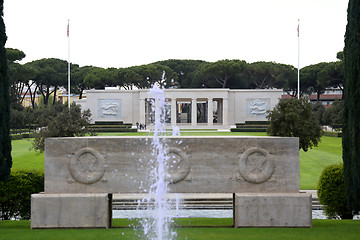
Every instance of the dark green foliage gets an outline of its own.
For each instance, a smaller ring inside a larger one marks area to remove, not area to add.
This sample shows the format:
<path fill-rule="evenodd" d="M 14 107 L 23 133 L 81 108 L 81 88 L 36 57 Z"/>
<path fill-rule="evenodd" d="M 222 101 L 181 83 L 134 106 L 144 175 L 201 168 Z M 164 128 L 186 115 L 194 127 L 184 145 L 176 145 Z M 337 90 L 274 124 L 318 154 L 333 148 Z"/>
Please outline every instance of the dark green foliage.
<path fill-rule="evenodd" d="M 321 102 L 317 102 L 317 103 L 313 105 L 313 110 L 312 108 L 313 114 L 314 116 L 317 121 L 322 125 L 324 125 L 323 118 L 325 111 L 326 111 L 325 108 Z"/>
<path fill-rule="evenodd" d="M 137 132 L 137 130 L 136 128 L 132 128 L 132 124 L 130 123 L 124 123 L 121 121 L 106 122 L 102 121 L 96 121 L 95 124 L 92 124 L 88 126 L 88 129 L 92 131 L 93 132 Z"/>
<path fill-rule="evenodd" d="M 171 59 L 163 61 L 155 62 L 155 64 L 158 64 L 169 67 L 173 71 L 177 74 L 178 79 L 178 83 L 181 88 L 189 88 L 193 80 L 192 77 L 193 73 L 205 63 L 205 61 L 197 60 L 182 60 Z"/>
<path fill-rule="evenodd" d="M 323 171 L 319 179 L 318 186 L 318 195 L 320 203 L 325 206 L 325 214 L 330 218 L 335 219 L 340 217 L 342 219 L 352 219 L 353 217 L 352 211 L 348 208 L 346 198 L 343 167 L 343 164 L 334 164 L 326 167 Z"/>
<path fill-rule="evenodd" d="M 25 112 L 26 111 L 13 109 L 12 110 L 10 114 L 10 116 L 11 122 L 10 120 L 11 125 L 11 129 L 19 128 L 20 127 L 25 125 L 25 119 L 26 121 Z"/>
<path fill-rule="evenodd" d="M 323 136 L 334 137 L 342 137 L 342 132 L 336 132 L 324 131 L 323 134 Z"/>
<path fill-rule="evenodd" d="M 57 112 L 55 110 L 49 111 L 49 109 L 53 109 L 55 107 L 46 106 L 46 107 L 34 109 L 30 107 L 23 108 L 23 110 L 17 110 L 12 108 L 10 116 L 11 122 L 10 120 L 11 129 L 10 134 L 14 134 L 34 132 L 36 131 L 38 127 L 46 126 L 52 115 L 56 116 Z"/>
<path fill-rule="evenodd" d="M 10 105 L 9 82 L 7 72 L 8 70 L 6 54 L 5 45 L 7 39 L 5 31 L 5 25 L 3 19 L 3 0 L 0 3 L 0 181 L 7 181 L 10 171 L 12 165 L 11 150 L 10 125 Z"/>
<path fill-rule="evenodd" d="M 348 21 L 346 29 L 344 54 L 345 66 L 345 75 L 344 86 L 345 90 L 344 101 L 344 114 L 343 137 L 343 156 L 346 188 L 346 192 L 349 205 L 352 210 L 357 213 L 360 209 L 360 126 L 359 122 L 360 116 L 360 47 L 360 0 L 349 0 L 348 11 Z"/>
<path fill-rule="evenodd" d="M 44 105 L 48 105 L 50 102 L 50 97 L 52 94 L 56 95 L 57 91 L 60 86 L 66 86 L 67 82 L 67 77 L 68 65 L 66 61 L 54 58 L 49 58 L 47 59 L 42 59 L 30 62 L 26 64 L 29 67 L 35 69 L 36 74 L 32 80 L 35 81 L 39 91 L 43 97 Z M 54 105 L 56 97 L 54 95 L 53 100 Z"/>
<path fill-rule="evenodd" d="M 24 138 L 22 134 L 13 134 L 15 135 L 11 135 L 11 140 L 19 140 Z"/>
<path fill-rule="evenodd" d="M 12 63 L 16 61 L 18 61 L 22 60 L 26 56 L 24 52 L 20 50 L 11 48 L 6 48 L 6 56 L 8 61 Z"/>
<path fill-rule="evenodd" d="M 47 105 L 37 108 L 34 109 L 30 108 L 25 108 L 26 112 L 26 118 L 29 119 L 29 122 L 35 124 L 40 127 L 44 127 L 48 125 L 59 113 L 68 109 L 68 105 L 64 104 L 57 103 L 53 105 Z"/>
<path fill-rule="evenodd" d="M 233 128 L 232 127 L 231 132 L 266 132 L 266 128 Z"/>
<path fill-rule="evenodd" d="M 89 127 L 89 129 L 90 129 L 94 132 L 137 132 L 137 129 L 129 128 L 125 127 L 127 128 L 119 128 L 107 127 L 103 127 L 93 128 Z"/>
<path fill-rule="evenodd" d="M 232 128 L 231 131 L 232 132 L 266 132 L 270 122 L 266 121 L 245 121 L 245 123 L 240 123 L 236 124 L 236 128 Z"/>
<path fill-rule="evenodd" d="M 248 65 L 246 71 L 251 83 L 250 88 L 260 89 L 277 88 L 291 89 L 292 85 L 297 82 L 297 69 L 290 65 L 281 64 L 273 62 L 255 62 Z"/>
<path fill-rule="evenodd" d="M 324 125 L 330 125 L 333 129 L 338 128 L 343 125 L 343 111 L 344 107 L 343 106 L 343 102 L 338 100 L 335 100 L 331 107 L 327 108 L 323 115 L 323 121 Z"/>
<path fill-rule="evenodd" d="M 122 125 L 124 124 L 123 121 L 95 121 L 95 125 Z M 133 124 L 130 124 L 130 128 L 131 126 Z"/>
<path fill-rule="evenodd" d="M 112 86 L 119 86 L 128 90 L 135 88 L 149 88 L 155 81 L 166 88 L 213 88 L 226 87 L 231 89 L 268 88 L 281 88 L 290 95 L 296 94 L 297 84 L 296 75 L 298 70 L 290 65 L 271 62 L 263 62 L 247 63 L 241 60 L 220 60 L 216 62 L 207 62 L 199 60 L 182 60 L 172 59 L 143 65 L 124 68 L 103 68 L 92 66 L 79 67 L 75 64 L 71 64 L 71 92 L 78 94 L 81 99 L 84 90 L 93 88 L 100 89 Z M 43 105 L 55 103 L 57 97 L 49 97 L 56 95 L 56 90 L 66 85 L 67 65 L 66 61 L 54 58 L 42 59 L 22 64 L 18 63 L 25 55 L 22 51 L 8 48 L 9 75 L 11 87 L 12 107 L 19 110 L 24 100 L 22 90 L 27 89 L 27 96 L 31 96 L 30 103 L 35 108 L 35 95 L 40 92 L 43 97 Z M 306 66 L 302 69 L 301 92 L 309 93 L 314 90 L 320 94 L 328 87 L 336 87 L 342 90 L 343 80 L 343 61 Z M 165 70 L 165 80 L 160 79 Z"/>
<path fill-rule="evenodd" d="M 68 108 L 61 108 L 61 111 L 49 121 L 48 125 L 41 130 L 35 137 L 33 144 L 34 149 L 41 152 L 44 151 L 45 139 L 49 137 L 73 137 L 84 136 L 89 133 L 91 133 L 88 128 L 89 123 L 91 114 L 89 110 L 82 112 L 79 106 L 72 104 L 70 110 L 70 112 Z"/>
<path fill-rule="evenodd" d="M 24 65 L 17 62 L 20 61 L 26 56 L 25 53 L 20 50 L 11 48 L 6 48 L 6 54 L 8 65 L 8 73 L 10 89 L 10 97 L 11 101 L 10 103 L 11 109 L 22 110 L 23 108 L 22 104 L 24 100 L 25 95 L 23 95 L 24 87 L 26 86 L 26 82 L 33 77 L 31 70 Z"/>
<path fill-rule="evenodd" d="M 31 194 L 40 192 L 44 191 L 44 173 L 39 171 L 20 170 L 16 171 L 13 171 L 10 176 L 8 182 L 0 182 L 0 220 L 8 220 L 13 218 L 20 219 L 30 219 L 31 211 Z"/>
<path fill-rule="evenodd" d="M 322 133 L 321 126 L 315 118 L 312 113 L 312 106 L 310 102 L 306 99 L 303 98 L 299 99 L 292 98 L 294 99 L 281 99 L 275 107 L 269 114 L 267 117 L 270 121 L 270 124 L 267 130 L 267 133 L 272 136 L 293 137 L 299 137 L 299 148 L 305 151 L 314 146 L 316 147 L 320 141 Z"/>
<path fill-rule="evenodd" d="M 245 121 L 245 124 L 248 125 L 264 125 L 268 126 L 270 123 L 269 121 Z"/>
<path fill-rule="evenodd" d="M 18 140 L 26 138 L 35 138 L 38 133 L 23 133 L 21 134 L 11 134 L 11 140 Z"/>
<path fill-rule="evenodd" d="M 245 61 L 235 60 L 231 60 L 225 59 L 227 60 L 220 60 L 216 62 L 213 63 L 209 63 L 202 66 L 202 72 L 206 75 L 208 75 L 217 82 L 219 87 L 224 88 L 229 87 L 229 82 L 233 76 L 242 72 L 246 64 L 246 62 Z"/>

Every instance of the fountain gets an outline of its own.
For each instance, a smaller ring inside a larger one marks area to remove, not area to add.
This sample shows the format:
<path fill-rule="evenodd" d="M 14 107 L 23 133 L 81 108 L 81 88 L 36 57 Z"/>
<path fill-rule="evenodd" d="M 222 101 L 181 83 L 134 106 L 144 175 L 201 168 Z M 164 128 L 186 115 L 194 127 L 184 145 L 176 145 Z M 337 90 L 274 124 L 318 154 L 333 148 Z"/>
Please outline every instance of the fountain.
<path fill-rule="evenodd" d="M 169 187 L 167 179 L 169 179 L 169 175 L 167 171 L 169 159 L 166 152 L 166 143 L 164 138 L 160 137 L 164 135 L 165 109 L 165 102 L 164 91 L 155 84 L 149 92 L 149 96 L 152 100 L 153 111 L 155 114 L 155 120 L 152 141 L 152 155 L 153 159 L 151 160 L 152 166 L 149 178 L 150 184 L 150 189 L 148 189 L 148 196 L 141 201 L 148 203 L 147 211 L 151 211 L 151 214 L 145 214 L 149 217 L 144 218 L 140 221 L 143 227 L 144 234 L 143 238 L 160 240 L 163 239 L 172 239 L 176 236 L 176 232 L 169 227 L 169 223 L 171 222 L 171 218 L 168 213 L 169 207 L 168 201 L 166 197 Z M 154 199 L 154 210 L 150 205 L 152 196 Z M 164 73 L 162 78 L 164 80 Z"/>

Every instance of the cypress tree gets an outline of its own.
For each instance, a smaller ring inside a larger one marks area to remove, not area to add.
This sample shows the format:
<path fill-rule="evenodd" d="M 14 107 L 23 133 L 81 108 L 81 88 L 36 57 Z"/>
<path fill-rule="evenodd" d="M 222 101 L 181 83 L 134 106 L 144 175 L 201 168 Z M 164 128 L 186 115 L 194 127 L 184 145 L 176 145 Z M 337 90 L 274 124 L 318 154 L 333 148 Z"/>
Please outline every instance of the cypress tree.
<path fill-rule="evenodd" d="M 7 74 L 7 60 L 6 55 L 5 44 L 7 39 L 5 31 L 5 25 L 3 19 L 3 0 L 0 0 L 0 181 L 7 181 L 10 174 L 10 170 L 12 165 L 11 150 L 10 127 L 10 103 L 9 82 Z"/>
<path fill-rule="evenodd" d="M 344 58 L 345 62 L 345 72 L 344 87 L 345 91 L 344 96 L 344 115 L 343 138 L 343 156 L 344 166 L 345 186 L 349 208 L 355 213 L 359 212 L 360 208 L 360 126 L 359 122 L 360 118 L 360 0 L 349 0 L 348 11 L 348 21 L 346 29 L 345 38 Z"/>

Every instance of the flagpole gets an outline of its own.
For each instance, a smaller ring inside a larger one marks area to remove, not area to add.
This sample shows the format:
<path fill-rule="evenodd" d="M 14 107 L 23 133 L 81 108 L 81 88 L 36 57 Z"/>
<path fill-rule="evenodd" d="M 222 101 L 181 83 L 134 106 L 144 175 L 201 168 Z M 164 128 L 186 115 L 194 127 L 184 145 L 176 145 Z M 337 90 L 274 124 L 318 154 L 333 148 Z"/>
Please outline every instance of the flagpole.
<path fill-rule="evenodd" d="M 300 25 L 299 27 L 300 23 L 300 19 L 298 19 L 298 29 L 297 27 L 298 35 L 298 83 L 297 90 L 298 88 L 297 96 L 298 94 L 298 99 L 300 99 L 300 39 L 299 35 L 300 29 L 299 30 Z"/>
<path fill-rule="evenodd" d="M 70 44 L 69 29 L 69 19 L 68 21 L 67 30 L 68 46 L 68 107 L 70 110 Z"/>

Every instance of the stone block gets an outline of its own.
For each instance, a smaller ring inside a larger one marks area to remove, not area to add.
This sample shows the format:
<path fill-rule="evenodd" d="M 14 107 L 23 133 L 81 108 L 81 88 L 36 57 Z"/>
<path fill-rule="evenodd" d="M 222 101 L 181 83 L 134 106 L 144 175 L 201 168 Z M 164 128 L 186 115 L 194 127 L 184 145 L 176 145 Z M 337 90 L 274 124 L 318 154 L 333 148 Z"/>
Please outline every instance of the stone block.
<path fill-rule="evenodd" d="M 312 227 L 312 199 L 311 194 L 301 193 L 260 193 L 256 194 L 254 193 L 236 193 L 234 199 L 234 227 L 240 228 L 243 227 Z"/>
<path fill-rule="evenodd" d="M 31 228 L 107 228 L 111 227 L 112 217 L 112 195 L 106 194 L 47 194 L 44 193 L 40 194 L 33 194 L 31 197 Z"/>
<path fill-rule="evenodd" d="M 170 137 L 163 137 L 168 157 L 167 170 L 169 174 L 168 179 L 171 184 L 169 192 L 176 193 L 208 193 L 212 192 L 223 193 L 258 192 L 277 193 L 287 192 L 294 193 L 299 193 L 299 151 L 298 138 L 266 137 Z M 149 175 L 154 164 L 153 148 L 150 137 L 84 137 L 80 138 L 46 138 L 45 153 L 45 193 L 145 193 L 151 183 L 148 182 Z"/>

